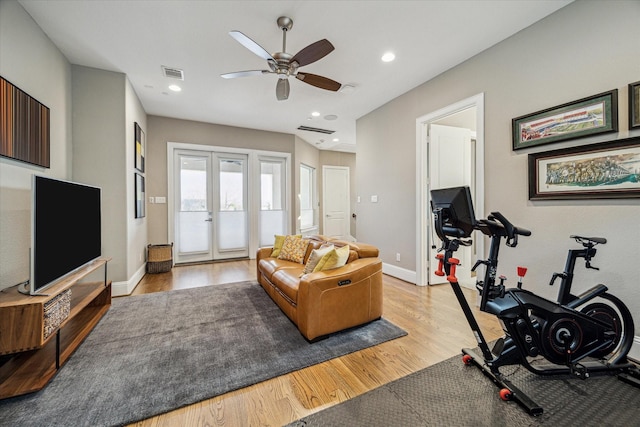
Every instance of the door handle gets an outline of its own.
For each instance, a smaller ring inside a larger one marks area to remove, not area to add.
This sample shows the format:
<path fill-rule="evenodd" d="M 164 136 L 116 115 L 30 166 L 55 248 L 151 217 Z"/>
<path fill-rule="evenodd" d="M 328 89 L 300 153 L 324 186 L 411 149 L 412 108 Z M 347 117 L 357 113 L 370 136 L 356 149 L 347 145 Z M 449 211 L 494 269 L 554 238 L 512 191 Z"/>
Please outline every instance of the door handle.
<path fill-rule="evenodd" d="M 206 222 L 212 222 L 212 218 L 210 218 L 208 219 L 203 220 Z"/>

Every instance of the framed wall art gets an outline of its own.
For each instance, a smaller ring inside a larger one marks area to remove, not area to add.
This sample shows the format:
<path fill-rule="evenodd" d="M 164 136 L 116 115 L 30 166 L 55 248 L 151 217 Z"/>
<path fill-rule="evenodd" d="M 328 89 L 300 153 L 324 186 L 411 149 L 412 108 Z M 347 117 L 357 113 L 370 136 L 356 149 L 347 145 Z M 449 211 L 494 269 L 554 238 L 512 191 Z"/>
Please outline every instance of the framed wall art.
<path fill-rule="evenodd" d="M 640 81 L 629 84 L 629 128 L 630 129 L 640 128 Z"/>
<path fill-rule="evenodd" d="M 618 131 L 617 96 L 617 89 L 599 94 L 516 118 L 512 119 L 512 132 L 513 150 L 606 133 Z"/>
<path fill-rule="evenodd" d="M 135 122 L 135 128 L 134 132 L 135 136 L 135 163 L 134 161 L 135 168 L 141 172 L 145 172 L 145 135 L 141 128 L 137 122 Z"/>
<path fill-rule="evenodd" d="M 141 175 L 139 173 L 135 173 L 135 218 L 141 218 L 145 217 L 145 178 Z"/>
<path fill-rule="evenodd" d="M 633 137 L 614 141 L 539 153 L 529 154 L 528 160 L 529 178 L 529 199 L 577 199 L 600 198 L 640 198 L 640 137 Z"/>
<path fill-rule="evenodd" d="M 0 156 L 46 168 L 50 168 L 50 109 L 4 78 L 0 77 Z"/>

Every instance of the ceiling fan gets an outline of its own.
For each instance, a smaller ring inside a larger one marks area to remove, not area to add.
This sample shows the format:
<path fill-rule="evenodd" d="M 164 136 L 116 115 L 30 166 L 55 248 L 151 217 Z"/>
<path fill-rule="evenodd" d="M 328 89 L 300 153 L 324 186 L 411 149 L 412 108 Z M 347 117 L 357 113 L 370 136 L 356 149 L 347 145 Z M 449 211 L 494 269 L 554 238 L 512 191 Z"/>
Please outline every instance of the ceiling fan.
<path fill-rule="evenodd" d="M 269 70 L 256 70 L 242 71 L 223 74 L 220 76 L 226 79 L 267 74 L 276 74 L 278 78 L 276 89 L 276 96 L 279 101 L 288 99 L 290 89 L 288 77 L 293 76 L 303 82 L 319 88 L 331 91 L 338 91 L 342 85 L 335 81 L 325 77 L 309 73 L 300 72 L 298 68 L 320 60 L 334 50 L 334 46 L 326 39 L 320 40 L 304 48 L 295 55 L 286 53 L 286 35 L 293 25 L 293 19 L 283 16 L 277 19 L 277 24 L 283 33 L 283 41 L 282 52 L 277 52 L 272 55 L 254 41 L 239 31 L 230 31 L 229 35 L 258 56 L 267 61 Z"/>

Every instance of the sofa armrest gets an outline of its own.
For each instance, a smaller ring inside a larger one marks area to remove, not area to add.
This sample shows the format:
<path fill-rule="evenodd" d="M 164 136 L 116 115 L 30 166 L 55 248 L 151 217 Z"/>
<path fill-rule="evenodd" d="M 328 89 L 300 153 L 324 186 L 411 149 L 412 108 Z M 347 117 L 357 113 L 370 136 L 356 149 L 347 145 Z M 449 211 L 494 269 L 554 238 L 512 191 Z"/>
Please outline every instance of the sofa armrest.
<path fill-rule="evenodd" d="M 270 257 L 272 252 L 273 252 L 273 247 L 262 247 L 264 248 L 259 248 L 257 252 L 256 257 L 257 262 L 258 262 L 262 259 Z"/>
<path fill-rule="evenodd" d="M 378 258 L 362 258 L 353 261 L 340 268 L 303 275 L 300 279 L 297 301 L 297 324 L 300 331 L 307 339 L 312 340 L 320 336 L 362 324 L 376 319 L 382 316 L 382 261 Z"/>

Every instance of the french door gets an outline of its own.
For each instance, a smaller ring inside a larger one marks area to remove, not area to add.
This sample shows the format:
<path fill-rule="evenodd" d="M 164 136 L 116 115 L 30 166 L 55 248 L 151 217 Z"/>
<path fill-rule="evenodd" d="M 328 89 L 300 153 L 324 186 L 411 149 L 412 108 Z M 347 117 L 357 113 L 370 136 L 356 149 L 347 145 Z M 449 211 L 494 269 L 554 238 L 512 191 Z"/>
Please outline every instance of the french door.
<path fill-rule="evenodd" d="M 206 261 L 245 257 L 249 256 L 248 209 L 248 159 L 246 154 L 222 153 L 191 150 L 174 150 L 174 195 L 175 241 L 174 256 L 177 263 Z"/>

